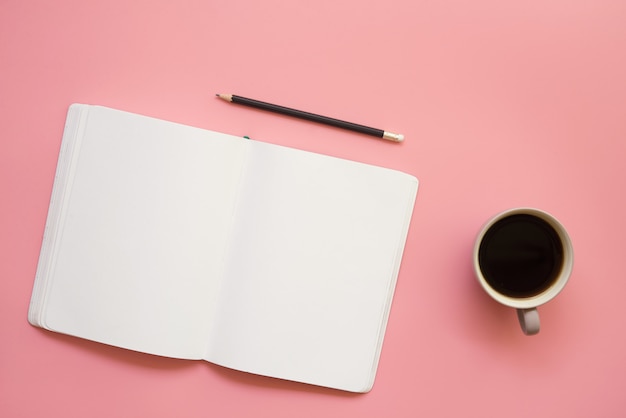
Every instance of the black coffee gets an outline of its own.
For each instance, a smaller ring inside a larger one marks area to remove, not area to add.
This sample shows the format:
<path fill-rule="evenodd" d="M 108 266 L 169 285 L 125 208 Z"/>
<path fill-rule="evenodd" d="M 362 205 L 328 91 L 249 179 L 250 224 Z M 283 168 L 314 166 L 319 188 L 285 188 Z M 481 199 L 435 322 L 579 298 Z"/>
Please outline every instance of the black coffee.
<path fill-rule="evenodd" d="M 563 247 L 557 232 L 547 222 L 532 215 L 520 214 L 509 216 L 496 222 L 486 233 L 479 248 L 479 265 L 485 279 L 494 289 L 503 294 L 513 297 L 529 297 L 540 293 L 548 288 L 559 275 L 563 264 Z"/>

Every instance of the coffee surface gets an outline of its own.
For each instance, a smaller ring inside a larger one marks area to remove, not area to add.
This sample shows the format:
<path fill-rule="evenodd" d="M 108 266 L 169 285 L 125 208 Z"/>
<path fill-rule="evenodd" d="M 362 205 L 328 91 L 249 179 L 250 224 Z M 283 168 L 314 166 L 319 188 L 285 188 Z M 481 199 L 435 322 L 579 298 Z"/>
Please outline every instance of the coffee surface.
<path fill-rule="evenodd" d="M 513 297 L 528 297 L 536 295 L 547 289 L 558 278 L 563 262 L 563 247 L 557 232 L 546 221 L 531 215 L 520 214 L 509 216 L 496 222 L 485 234 L 479 249 L 479 264 L 483 275 L 491 287 L 502 294 Z"/>

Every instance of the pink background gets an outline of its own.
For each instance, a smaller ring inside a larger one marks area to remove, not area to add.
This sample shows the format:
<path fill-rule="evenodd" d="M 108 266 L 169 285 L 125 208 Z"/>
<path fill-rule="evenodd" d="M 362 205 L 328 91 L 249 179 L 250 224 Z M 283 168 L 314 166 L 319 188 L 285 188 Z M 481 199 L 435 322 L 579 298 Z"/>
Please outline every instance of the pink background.
<path fill-rule="evenodd" d="M 623 0 L 437 1 L 411 0 L 361 1 L 345 0 L 291 1 L 183 0 L 167 2 L 150 0 L 46 1 L 4 0 L 0 1 L 0 415 L 4 417 L 339 416 L 619 417 L 626 413 L 625 235 L 626 231 L 626 4 Z M 374 390 L 368 394 L 356 395 L 235 372 L 206 363 L 153 357 L 43 331 L 27 324 L 26 317 L 67 107 L 72 102 L 106 105 L 205 128 L 398 169 L 416 175 L 421 182 Z M 521 335 L 513 310 L 500 306 L 483 293 L 472 274 L 471 253 L 474 237 L 483 222 L 497 211 L 520 205 L 536 206 L 555 214 L 570 231 L 576 255 L 573 277 L 561 296 L 541 308 L 542 332 L 534 338 Z M 232 105 L 214 98 L 215 93 L 235 93 L 403 133 L 407 140 L 401 145 Z"/>

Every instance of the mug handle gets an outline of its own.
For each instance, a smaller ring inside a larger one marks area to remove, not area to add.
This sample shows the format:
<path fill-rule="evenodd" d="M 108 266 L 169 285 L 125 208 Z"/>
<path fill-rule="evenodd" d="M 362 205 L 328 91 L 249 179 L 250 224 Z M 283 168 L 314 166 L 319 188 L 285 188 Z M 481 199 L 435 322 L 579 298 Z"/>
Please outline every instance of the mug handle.
<path fill-rule="evenodd" d="M 540 327 L 540 321 L 538 312 L 536 308 L 531 308 L 529 309 L 517 309 L 517 313 L 520 325 L 525 335 L 534 335 L 539 333 Z"/>

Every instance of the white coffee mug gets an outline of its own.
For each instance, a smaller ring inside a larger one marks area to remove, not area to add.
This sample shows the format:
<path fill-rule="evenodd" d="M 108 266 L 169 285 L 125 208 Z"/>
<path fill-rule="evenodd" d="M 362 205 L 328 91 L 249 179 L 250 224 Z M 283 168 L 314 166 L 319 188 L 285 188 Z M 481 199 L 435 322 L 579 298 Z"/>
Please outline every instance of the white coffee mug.
<path fill-rule="evenodd" d="M 537 307 L 553 299 L 565 286 L 573 270 L 573 248 L 568 233 L 556 218 L 544 211 L 532 208 L 515 208 L 500 213 L 490 219 L 482 228 L 477 237 L 473 253 L 473 263 L 476 276 L 483 289 L 497 302 L 517 309 L 518 317 L 523 332 L 527 335 L 537 334 L 541 328 Z"/>

